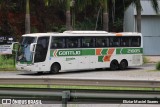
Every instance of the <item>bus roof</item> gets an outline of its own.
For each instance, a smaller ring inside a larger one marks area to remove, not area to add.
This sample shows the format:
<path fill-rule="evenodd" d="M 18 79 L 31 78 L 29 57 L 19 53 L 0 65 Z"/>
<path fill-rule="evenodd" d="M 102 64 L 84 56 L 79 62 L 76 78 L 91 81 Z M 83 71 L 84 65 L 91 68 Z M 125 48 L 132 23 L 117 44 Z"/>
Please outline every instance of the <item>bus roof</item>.
<path fill-rule="evenodd" d="M 108 34 L 108 32 L 104 31 L 64 31 L 63 33 L 76 34 Z"/>
<path fill-rule="evenodd" d="M 105 31 L 66 31 L 62 33 L 53 32 L 45 33 L 37 33 L 25 34 L 21 36 L 29 36 L 34 37 L 37 36 L 35 37 L 48 36 L 141 36 L 141 33 L 133 32 L 127 32 L 113 33 L 109 33 Z"/>

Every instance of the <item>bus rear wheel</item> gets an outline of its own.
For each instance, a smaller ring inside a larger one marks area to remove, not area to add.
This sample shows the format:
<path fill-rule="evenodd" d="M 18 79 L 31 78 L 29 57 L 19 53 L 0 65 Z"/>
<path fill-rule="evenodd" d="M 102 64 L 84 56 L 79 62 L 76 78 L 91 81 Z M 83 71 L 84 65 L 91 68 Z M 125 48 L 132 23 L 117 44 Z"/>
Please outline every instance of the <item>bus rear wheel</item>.
<path fill-rule="evenodd" d="M 128 63 L 127 60 L 123 59 L 120 63 L 119 65 L 119 69 L 122 70 L 126 69 L 128 67 Z"/>
<path fill-rule="evenodd" d="M 119 65 L 117 60 L 112 60 L 114 61 L 111 61 L 110 65 L 110 69 L 113 70 L 117 70 L 118 69 L 118 65 Z"/>
<path fill-rule="evenodd" d="M 60 65 L 57 63 L 53 63 L 55 64 L 52 64 L 50 72 L 52 74 L 54 74 L 58 73 L 60 69 Z"/>

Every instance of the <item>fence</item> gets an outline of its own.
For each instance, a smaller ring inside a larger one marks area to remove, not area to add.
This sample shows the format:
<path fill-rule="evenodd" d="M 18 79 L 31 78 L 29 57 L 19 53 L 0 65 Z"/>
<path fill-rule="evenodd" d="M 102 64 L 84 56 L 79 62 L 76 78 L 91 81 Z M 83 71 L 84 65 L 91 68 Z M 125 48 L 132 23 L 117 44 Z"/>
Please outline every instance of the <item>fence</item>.
<path fill-rule="evenodd" d="M 33 99 L 43 98 L 40 100 L 45 101 L 49 99 L 51 103 L 49 104 L 56 104 L 54 103 L 58 98 L 58 101 L 62 103 L 62 107 L 67 107 L 67 103 L 79 104 L 90 103 L 115 103 L 119 104 L 128 103 L 127 101 L 133 101 L 133 104 L 139 104 L 137 103 L 146 104 L 160 104 L 160 91 L 142 91 L 125 90 L 121 91 L 117 90 L 88 90 L 82 89 L 84 90 L 76 89 L 54 89 L 48 88 L 44 89 L 36 88 L 38 89 L 20 88 L 0 88 L 0 96 L 10 96 L 8 97 L 15 100 L 18 95 L 19 97 L 24 99 L 19 99 L 21 100 L 29 98 L 35 98 Z M 55 85 L 69 85 L 96 86 L 108 86 L 113 87 L 111 86 L 118 87 L 135 87 L 139 88 L 142 87 L 155 88 L 159 88 L 160 86 L 160 81 L 152 80 L 154 81 L 148 80 L 112 80 L 92 79 L 83 79 L 55 78 L 0 78 L 0 84 L 13 84 L 11 85 L 20 84 L 32 84 Z M 44 103 L 43 101 L 42 104 Z"/>

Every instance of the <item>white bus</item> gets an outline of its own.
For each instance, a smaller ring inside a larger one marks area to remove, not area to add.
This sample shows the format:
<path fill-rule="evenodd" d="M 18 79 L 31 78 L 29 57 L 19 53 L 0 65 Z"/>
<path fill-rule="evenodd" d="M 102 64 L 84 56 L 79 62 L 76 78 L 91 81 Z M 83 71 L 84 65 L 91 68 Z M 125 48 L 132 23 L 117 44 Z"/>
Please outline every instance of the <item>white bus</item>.
<path fill-rule="evenodd" d="M 66 31 L 62 33 L 38 33 L 28 34 L 22 35 L 22 41 L 21 39 L 19 50 L 18 48 L 17 61 L 16 66 L 17 70 L 36 73 L 37 72 L 43 72 L 58 73 L 59 71 L 68 70 L 92 69 L 95 68 L 109 68 L 112 70 L 125 69 L 129 66 L 134 66 L 141 65 L 142 63 L 142 58 L 143 48 L 142 35 L 139 33 L 127 33 L 121 32 L 123 33 L 110 33 L 103 31 Z"/>

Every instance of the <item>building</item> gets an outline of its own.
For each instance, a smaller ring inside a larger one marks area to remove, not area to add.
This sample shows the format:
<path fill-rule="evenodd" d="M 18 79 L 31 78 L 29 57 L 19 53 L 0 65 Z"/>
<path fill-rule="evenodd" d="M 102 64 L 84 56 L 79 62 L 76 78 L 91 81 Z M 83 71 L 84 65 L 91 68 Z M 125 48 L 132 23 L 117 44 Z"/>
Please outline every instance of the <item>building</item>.
<path fill-rule="evenodd" d="M 150 0 L 141 0 L 142 10 L 141 28 L 141 30 L 143 37 L 144 55 L 160 55 L 160 15 L 157 15 L 153 9 Z M 127 9 L 125 12 L 124 19 L 124 31 L 127 32 L 136 32 L 136 14 L 136 8 L 134 4 L 131 4 Z M 160 6 L 160 1 L 158 1 L 159 3 Z"/>

